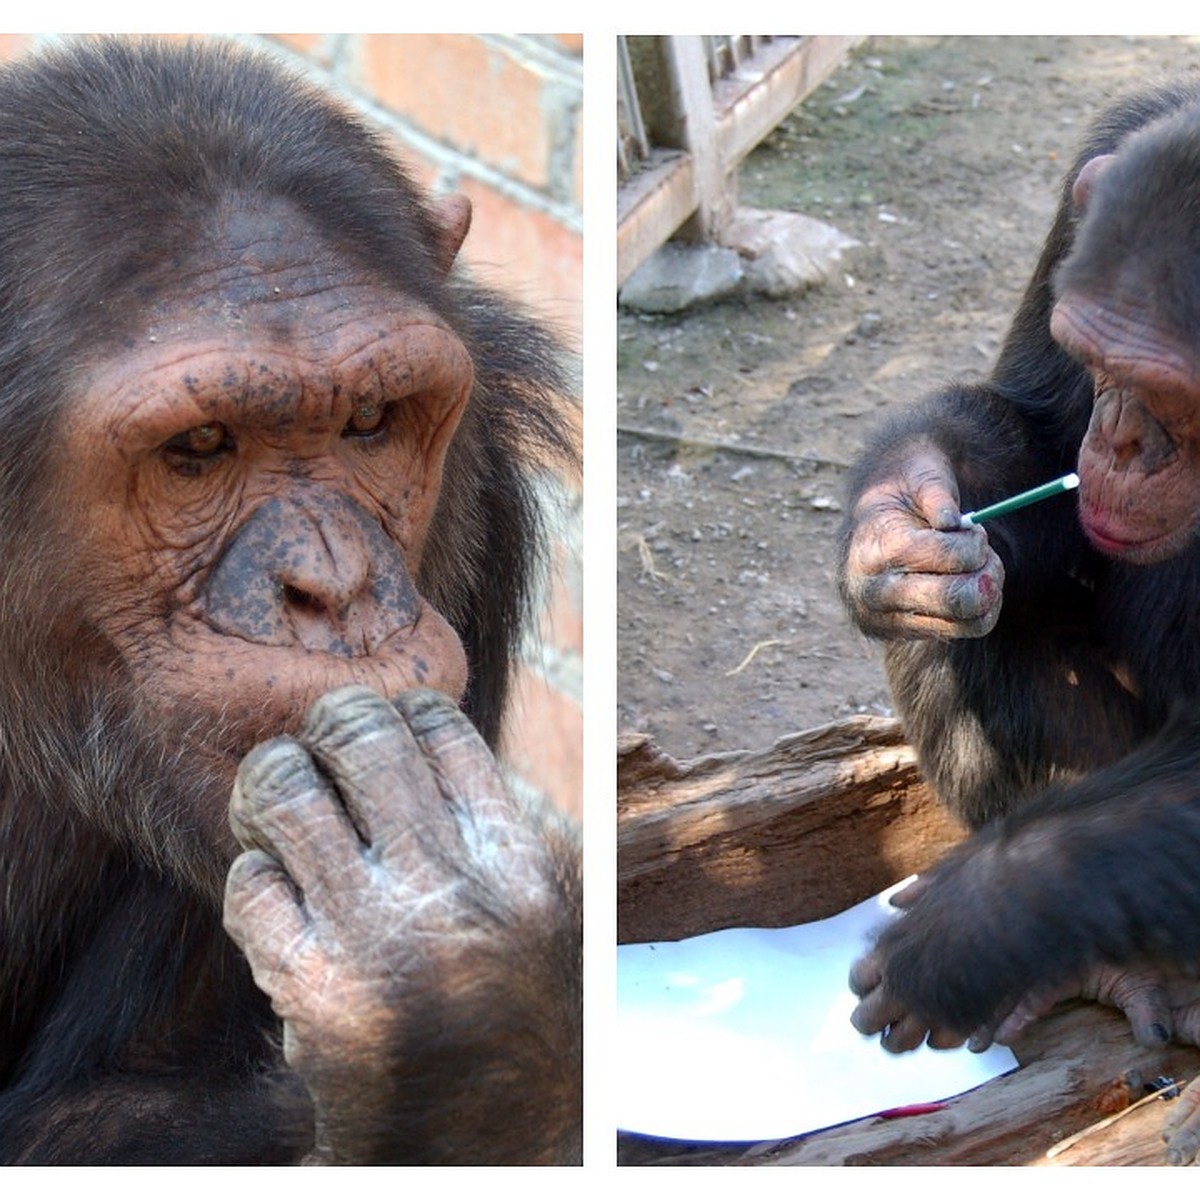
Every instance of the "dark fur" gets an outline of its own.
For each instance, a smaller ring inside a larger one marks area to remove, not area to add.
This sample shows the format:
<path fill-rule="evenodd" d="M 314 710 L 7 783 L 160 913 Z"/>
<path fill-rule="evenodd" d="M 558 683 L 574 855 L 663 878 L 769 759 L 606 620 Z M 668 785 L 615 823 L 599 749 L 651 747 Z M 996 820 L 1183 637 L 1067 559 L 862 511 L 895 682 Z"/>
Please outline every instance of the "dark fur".
<path fill-rule="evenodd" d="M 978 1029 L 1034 989 L 1068 983 L 1094 964 L 1159 967 L 1190 974 L 1200 963 L 1200 889 L 1189 885 L 1200 840 L 1200 809 L 1196 787 L 1200 774 L 1200 723 L 1191 715 L 1179 718 L 1118 763 L 1042 792 L 1012 815 L 992 821 L 930 873 L 935 884 L 907 914 L 883 933 L 878 946 L 887 954 L 886 987 L 936 1026 L 965 1033 Z"/>
<path fill-rule="evenodd" d="M 1089 962 L 1160 961 L 1186 967 L 1200 957 L 1200 892 L 1193 864 L 1200 852 L 1200 729 L 1187 713 L 1200 693 L 1200 545 L 1156 566 L 1131 567 L 1105 558 L 1088 546 L 1070 500 L 1042 504 L 988 524 L 987 532 L 1005 567 L 1003 608 L 996 628 L 983 639 L 890 642 L 885 655 L 896 702 L 938 795 L 975 827 L 987 826 L 936 873 L 941 882 L 885 938 L 888 988 L 933 1023 L 969 1033 L 1035 984 L 1067 981 Z M 1049 321 L 1058 273 L 1071 254 L 1079 222 L 1071 198 L 1071 184 L 1083 163 L 1137 137 L 1137 159 L 1106 174 L 1097 205 L 1129 200 L 1137 227 L 1167 203 L 1194 211 L 1194 163 L 1200 152 L 1200 86 L 1160 87 L 1117 104 L 1097 122 L 1066 182 L 1056 219 L 990 381 L 979 386 L 950 388 L 880 433 L 850 482 L 851 507 L 870 479 L 885 472 L 891 447 L 912 433 L 926 433 L 945 451 L 960 481 L 964 512 L 1073 469 L 1092 407 L 1093 381 L 1050 337 Z M 1182 264 L 1194 291 L 1200 221 L 1187 219 L 1186 240 L 1156 250 Z M 1106 269 L 1119 247 L 1109 235 L 1104 247 L 1084 247 L 1068 269 Z M 1170 300 L 1167 305 L 1195 343 L 1194 308 Z M 1156 283 L 1147 315 L 1153 324 L 1163 293 Z M 1137 177 L 1141 190 L 1129 195 L 1123 181 Z"/>
<path fill-rule="evenodd" d="M 58 634 L 88 582 L 70 574 L 69 537 L 85 514 L 64 512 L 45 478 L 74 372 L 92 353 L 124 344 L 126 307 L 170 284 L 176 266 L 217 202 L 242 193 L 291 198 L 366 274 L 432 306 L 456 329 L 475 360 L 477 386 L 451 451 L 419 585 L 461 634 L 472 670 L 464 708 L 490 743 L 496 741 L 507 694 L 509 667 L 540 563 L 541 537 L 529 482 L 531 462 L 573 455 L 553 398 L 567 392 L 558 346 L 544 332 L 496 298 L 458 279 L 440 280 L 431 221 L 417 192 L 365 128 L 271 63 L 232 48 L 100 41 L 32 58 L 0 72 L 0 414 L 7 444 L 0 460 L 0 545 L 5 565 L 0 592 L 0 1162 L 294 1162 L 311 1147 L 312 1115 L 304 1089 L 282 1069 L 276 1020 L 223 931 L 212 865 L 191 850 L 190 811 L 211 784 L 170 749 L 196 730 L 138 729 L 125 701 L 123 669 L 83 632 L 66 645 Z"/>

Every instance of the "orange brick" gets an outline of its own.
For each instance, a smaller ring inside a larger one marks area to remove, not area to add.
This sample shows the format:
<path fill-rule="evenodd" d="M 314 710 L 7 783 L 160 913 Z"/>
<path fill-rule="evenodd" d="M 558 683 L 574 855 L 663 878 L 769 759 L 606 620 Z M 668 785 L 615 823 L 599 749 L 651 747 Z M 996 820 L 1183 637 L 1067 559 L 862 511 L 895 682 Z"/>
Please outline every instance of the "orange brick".
<path fill-rule="evenodd" d="M 526 209 L 480 182 L 464 179 L 462 190 L 471 199 L 474 209 L 472 228 L 462 251 L 479 280 L 521 299 L 577 344 L 582 327 L 582 237 L 545 213 Z"/>
<path fill-rule="evenodd" d="M 303 55 L 314 63 L 326 67 L 330 66 L 332 59 L 332 43 L 328 34 L 270 34 L 265 36 Z"/>
<path fill-rule="evenodd" d="M 582 213 L 584 209 L 584 198 L 585 158 L 584 151 L 583 120 L 582 111 L 578 114 L 574 144 L 574 157 L 572 167 L 572 199 L 577 209 Z M 615 179 L 612 191 L 615 192 Z"/>
<path fill-rule="evenodd" d="M 33 47 L 34 40 L 31 36 L 20 34 L 0 34 L 0 61 L 8 61 L 19 57 Z"/>
<path fill-rule="evenodd" d="M 500 746 L 501 756 L 521 777 L 565 812 L 582 820 L 582 747 L 583 717 L 579 705 L 553 688 L 531 668 L 522 664 L 516 672 L 510 715 Z"/>
<path fill-rule="evenodd" d="M 550 143 L 542 102 L 543 81 L 541 76 L 509 58 L 503 51 L 479 39 L 463 35 L 376 35 L 361 42 L 361 66 L 364 85 L 387 107 L 409 119 L 433 137 L 541 190 L 548 182 Z"/>

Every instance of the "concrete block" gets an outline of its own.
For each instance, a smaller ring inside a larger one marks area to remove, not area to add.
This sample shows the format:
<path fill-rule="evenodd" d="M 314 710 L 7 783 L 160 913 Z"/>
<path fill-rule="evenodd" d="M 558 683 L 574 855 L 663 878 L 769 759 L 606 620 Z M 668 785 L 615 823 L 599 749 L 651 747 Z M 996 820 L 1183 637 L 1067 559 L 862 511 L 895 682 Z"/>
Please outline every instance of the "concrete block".
<path fill-rule="evenodd" d="M 682 311 L 696 304 L 721 298 L 735 292 L 743 280 L 743 262 L 736 251 L 713 245 L 690 245 L 668 242 L 634 272 L 620 291 L 619 300 L 622 305 L 633 310 L 651 313 L 669 313 Z"/>

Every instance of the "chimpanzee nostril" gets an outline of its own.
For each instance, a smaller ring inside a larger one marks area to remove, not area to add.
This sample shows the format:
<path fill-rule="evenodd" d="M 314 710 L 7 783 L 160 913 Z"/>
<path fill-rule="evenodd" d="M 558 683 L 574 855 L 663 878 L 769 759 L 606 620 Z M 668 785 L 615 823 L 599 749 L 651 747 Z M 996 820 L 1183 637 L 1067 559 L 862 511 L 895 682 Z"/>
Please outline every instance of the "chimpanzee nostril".
<path fill-rule="evenodd" d="M 327 607 L 315 594 L 285 582 L 282 587 L 282 598 L 285 605 L 297 609 L 316 612 L 323 612 Z"/>

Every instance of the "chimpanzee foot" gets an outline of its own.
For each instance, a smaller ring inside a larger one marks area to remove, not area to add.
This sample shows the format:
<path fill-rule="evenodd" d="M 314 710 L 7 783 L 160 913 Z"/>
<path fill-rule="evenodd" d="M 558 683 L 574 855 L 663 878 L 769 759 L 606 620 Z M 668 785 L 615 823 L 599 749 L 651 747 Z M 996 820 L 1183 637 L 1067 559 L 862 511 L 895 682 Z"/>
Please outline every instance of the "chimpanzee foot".
<path fill-rule="evenodd" d="M 1163 1140 L 1167 1143 L 1166 1158 L 1169 1165 L 1191 1165 L 1200 1151 L 1200 1080 L 1194 1080 L 1181 1094 L 1166 1121 L 1162 1132 Z"/>
<path fill-rule="evenodd" d="M 1009 1045 L 1060 1002 L 1071 999 L 1091 1000 L 1123 1010 L 1136 1042 L 1151 1049 L 1173 1040 L 1195 1041 L 1189 1034 L 1191 1024 L 1197 1024 L 1196 1033 L 1200 1033 L 1200 1023 L 1189 1016 L 1188 1007 L 1174 1004 L 1176 985 L 1189 985 L 1194 992 L 1197 984 L 1157 970 L 1098 966 L 1090 969 L 1080 979 L 1052 988 L 1036 989 L 1025 995 L 1012 1010 L 1000 1018 L 991 1029 L 981 1029 L 972 1036 L 970 1043 L 972 1050 L 982 1050 L 993 1042 Z M 1177 1020 L 1183 1027 L 1177 1031 Z"/>

